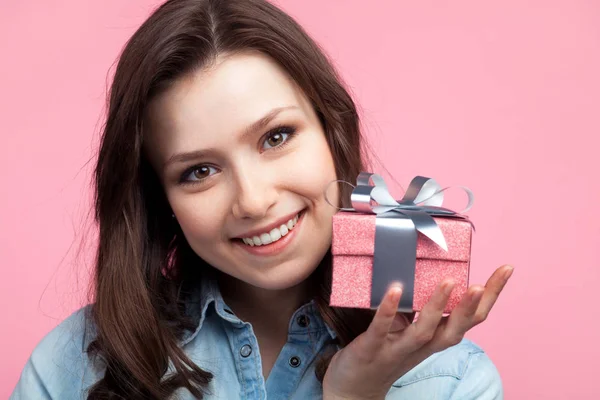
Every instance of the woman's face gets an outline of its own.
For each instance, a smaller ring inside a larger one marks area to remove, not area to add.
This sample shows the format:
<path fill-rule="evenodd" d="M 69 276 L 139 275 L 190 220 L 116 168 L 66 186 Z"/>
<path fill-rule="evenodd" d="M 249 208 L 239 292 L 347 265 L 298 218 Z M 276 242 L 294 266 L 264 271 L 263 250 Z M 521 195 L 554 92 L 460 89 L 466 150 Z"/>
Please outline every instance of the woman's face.
<path fill-rule="evenodd" d="M 331 219 L 336 210 L 325 201 L 323 194 L 329 183 L 336 178 L 334 162 L 318 119 L 307 98 L 282 69 L 268 57 L 256 52 L 219 58 L 216 65 L 179 81 L 151 103 L 147 117 L 150 126 L 146 151 L 163 184 L 170 204 L 188 242 L 200 257 L 221 271 L 256 287 L 267 289 L 284 289 L 299 284 L 312 273 L 330 246 L 331 240 Z M 337 186 L 333 184 L 328 187 L 328 198 L 333 205 L 338 203 Z"/>

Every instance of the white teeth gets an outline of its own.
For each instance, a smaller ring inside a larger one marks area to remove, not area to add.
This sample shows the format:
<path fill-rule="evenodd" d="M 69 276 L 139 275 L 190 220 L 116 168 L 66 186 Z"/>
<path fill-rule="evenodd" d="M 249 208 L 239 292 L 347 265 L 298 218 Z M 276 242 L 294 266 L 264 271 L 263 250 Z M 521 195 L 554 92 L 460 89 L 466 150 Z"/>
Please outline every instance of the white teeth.
<path fill-rule="evenodd" d="M 274 228 L 269 234 L 272 242 L 279 240 L 282 236 L 282 235 L 279 229 L 278 228 Z"/>
<path fill-rule="evenodd" d="M 248 245 L 253 246 L 257 246 L 269 244 L 279 240 L 286 235 L 294 228 L 297 223 L 298 219 L 298 214 L 294 218 L 290 219 L 287 223 L 283 224 L 278 228 L 274 228 L 268 233 L 264 233 L 259 236 L 254 236 L 251 238 L 243 238 L 243 242 Z"/>
<path fill-rule="evenodd" d="M 270 234 L 266 233 L 264 233 L 260 235 L 260 240 L 262 244 L 268 244 L 272 242 L 272 240 Z"/>
<path fill-rule="evenodd" d="M 279 229 L 281 233 L 281 236 L 286 236 L 289 231 L 288 226 L 284 224 L 280 226 Z"/>

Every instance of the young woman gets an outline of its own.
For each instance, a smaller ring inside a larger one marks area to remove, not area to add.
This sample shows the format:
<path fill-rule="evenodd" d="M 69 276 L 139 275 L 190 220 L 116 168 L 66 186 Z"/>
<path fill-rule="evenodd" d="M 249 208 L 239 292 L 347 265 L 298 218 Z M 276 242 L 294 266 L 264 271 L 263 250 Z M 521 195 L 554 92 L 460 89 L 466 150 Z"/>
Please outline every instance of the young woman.
<path fill-rule="evenodd" d="M 292 18 L 264 0 L 172 0 L 159 7 L 131 38 L 121 56 L 111 88 L 108 113 L 95 172 L 95 208 L 99 234 L 93 304 L 76 312 L 46 336 L 33 351 L 12 397 L 16 399 L 317 399 L 502 399 L 502 387 L 498 372 L 483 350 L 462 337 L 468 330 L 485 319 L 513 270 L 508 265 L 497 269 L 485 286 L 473 285 L 449 318 L 441 315 L 454 283 L 443 281 L 415 323 L 410 315 L 395 313 L 402 288 L 392 285 L 377 311 L 328 307 L 331 273 L 331 217 L 337 210 L 325 201 L 324 190 L 335 179 L 353 182 L 360 171 L 367 170 L 355 105 L 322 51 Z M 347 207 L 350 195 L 346 186 L 330 185 L 328 200 Z"/>

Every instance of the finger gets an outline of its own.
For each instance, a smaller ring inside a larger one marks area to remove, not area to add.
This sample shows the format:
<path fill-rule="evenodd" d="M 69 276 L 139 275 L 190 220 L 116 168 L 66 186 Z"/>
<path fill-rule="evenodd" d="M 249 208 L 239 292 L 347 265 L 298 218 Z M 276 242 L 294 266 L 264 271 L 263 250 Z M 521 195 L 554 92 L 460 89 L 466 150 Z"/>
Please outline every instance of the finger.
<path fill-rule="evenodd" d="M 512 270 L 508 265 L 497 269 L 488 280 L 485 288 L 480 285 L 474 285 L 470 287 L 457 306 L 451 313 L 447 324 L 442 331 L 442 345 L 455 344 L 459 342 L 467 331 L 487 318 L 487 316 L 505 284 L 507 279 L 506 274 Z"/>
<path fill-rule="evenodd" d="M 414 365 L 424 360 L 433 354 L 443 350 L 450 346 L 449 344 L 445 344 L 443 339 L 443 332 L 447 330 L 447 328 L 449 317 L 442 317 L 442 318 L 436 329 L 434 336 L 429 342 L 422 346 L 409 353 L 405 359 L 405 361 Z"/>
<path fill-rule="evenodd" d="M 482 322 L 486 319 L 513 272 L 514 268 L 508 265 L 506 265 L 497 269 L 488 280 L 486 284 L 484 293 L 475 315 L 475 325 L 476 325 Z"/>
<path fill-rule="evenodd" d="M 452 280 L 444 280 L 437 287 L 429 301 L 420 312 L 419 319 L 406 330 L 406 335 L 412 335 L 413 341 L 417 348 L 423 346 L 431 340 L 434 336 L 437 328 L 443 316 L 445 306 L 455 285 Z"/>
<path fill-rule="evenodd" d="M 367 330 L 367 334 L 374 340 L 378 342 L 385 339 L 391 327 L 395 317 L 396 316 L 399 303 L 402 293 L 402 288 L 400 284 L 394 282 L 388 289 L 380 305 L 379 306 L 373 319 Z"/>
<path fill-rule="evenodd" d="M 416 352 L 418 357 L 425 355 L 429 355 L 447 348 L 460 342 L 466 333 L 472 326 L 472 319 L 482 296 L 483 290 L 482 286 L 474 286 L 469 288 L 459 303 L 452 311 L 448 317 L 444 317 L 437 326 L 436 330 L 432 339 Z"/>
<path fill-rule="evenodd" d="M 411 323 L 405 314 L 403 313 L 397 312 L 392 323 L 389 330 L 389 333 L 397 333 L 405 329 L 406 329 L 406 327 L 410 326 Z"/>
<path fill-rule="evenodd" d="M 445 325 L 440 330 L 436 339 L 441 339 L 439 346 L 446 347 L 457 344 L 461 341 L 467 331 L 474 326 L 474 317 L 483 296 L 485 289 L 479 285 L 474 285 L 469 288 L 457 306 L 450 314 Z"/>
<path fill-rule="evenodd" d="M 513 270 L 512 266 L 503 266 L 495 271 L 486 284 L 485 288 L 480 285 L 474 285 L 470 287 L 457 306 L 451 313 L 449 317 L 442 320 L 439 325 L 433 339 L 415 354 L 416 357 L 425 357 L 436 352 L 443 350 L 453 345 L 459 344 L 467 331 L 487 318 L 487 316 L 511 275 Z"/>

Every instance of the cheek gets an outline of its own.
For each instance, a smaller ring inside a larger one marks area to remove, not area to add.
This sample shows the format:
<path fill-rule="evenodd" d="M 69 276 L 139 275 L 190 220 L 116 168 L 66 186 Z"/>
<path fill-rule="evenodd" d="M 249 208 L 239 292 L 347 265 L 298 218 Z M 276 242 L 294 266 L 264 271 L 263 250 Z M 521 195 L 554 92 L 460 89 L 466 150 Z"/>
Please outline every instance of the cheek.
<path fill-rule="evenodd" d="M 189 242 L 209 241 L 219 238 L 224 217 L 225 211 L 220 206 L 224 203 L 221 201 L 211 201 L 210 197 L 196 194 L 185 194 L 179 193 L 169 197 L 169 201 L 176 215 L 181 228 Z"/>
<path fill-rule="evenodd" d="M 300 151 L 295 152 L 286 161 L 286 179 L 290 184 L 302 191 L 302 194 L 313 199 L 318 198 L 322 199 L 325 189 L 328 188 L 327 192 L 329 201 L 336 205 L 337 195 L 337 188 L 335 184 L 328 185 L 336 178 L 334 162 L 324 137 L 315 134 L 312 138 L 305 138 Z"/>

